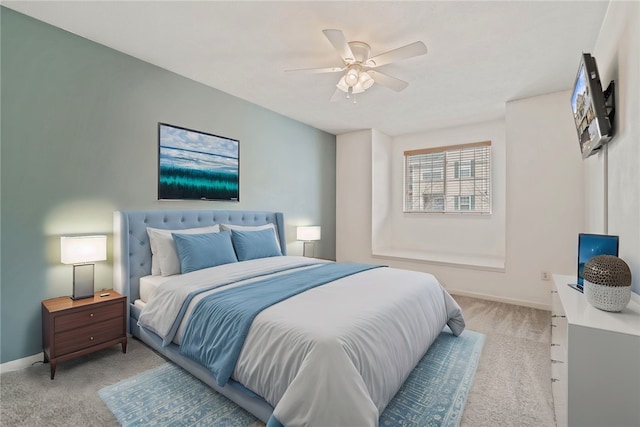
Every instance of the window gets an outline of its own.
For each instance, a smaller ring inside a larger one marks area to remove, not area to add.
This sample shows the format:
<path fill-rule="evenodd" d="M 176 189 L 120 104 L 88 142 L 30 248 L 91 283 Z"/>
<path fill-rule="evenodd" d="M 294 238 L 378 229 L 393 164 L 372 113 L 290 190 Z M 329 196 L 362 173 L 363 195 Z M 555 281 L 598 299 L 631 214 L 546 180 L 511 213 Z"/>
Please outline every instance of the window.
<path fill-rule="evenodd" d="M 404 208 L 405 212 L 473 213 L 491 213 L 491 141 L 481 142 L 454 146 L 405 151 L 405 159 Z"/>
<path fill-rule="evenodd" d="M 467 211 L 474 210 L 475 206 L 475 195 L 467 196 L 460 196 L 456 195 L 458 196 L 454 196 L 454 210 L 459 211 Z"/>
<path fill-rule="evenodd" d="M 443 211 L 445 204 L 445 199 L 444 194 L 423 194 L 423 203 L 426 210 L 437 211 Z"/>
<path fill-rule="evenodd" d="M 475 159 L 460 161 L 455 161 L 454 166 L 454 179 L 460 179 L 471 178 L 475 176 Z"/>

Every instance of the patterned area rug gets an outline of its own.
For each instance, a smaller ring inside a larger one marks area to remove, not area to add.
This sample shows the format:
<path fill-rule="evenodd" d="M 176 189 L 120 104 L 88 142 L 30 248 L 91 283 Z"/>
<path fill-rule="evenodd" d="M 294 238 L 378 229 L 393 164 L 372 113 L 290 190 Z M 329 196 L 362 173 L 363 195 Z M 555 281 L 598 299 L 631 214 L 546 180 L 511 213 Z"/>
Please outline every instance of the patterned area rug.
<path fill-rule="evenodd" d="M 256 418 L 185 371 L 170 362 L 100 390 L 99 395 L 123 426 L 209 426 L 246 427 L 253 424 L 262 425 Z M 379 426 L 427 427 L 432 426 L 458 426 L 484 342 L 484 335 L 467 329 L 459 337 L 455 337 L 445 328 L 382 414 Z"/>

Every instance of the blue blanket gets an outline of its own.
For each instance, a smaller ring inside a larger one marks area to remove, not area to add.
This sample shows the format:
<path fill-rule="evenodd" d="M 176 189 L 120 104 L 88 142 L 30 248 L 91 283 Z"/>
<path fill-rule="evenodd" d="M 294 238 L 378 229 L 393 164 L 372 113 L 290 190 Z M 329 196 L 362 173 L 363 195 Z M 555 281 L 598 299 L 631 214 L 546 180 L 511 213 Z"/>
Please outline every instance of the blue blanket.
<path fill-rule="evenodd" d="M 349 263 L 328 263 L 321 266 L 285 274 L 217 292 L 204 298 L 195 306 L 187 324 L 180 349 L 181 353 L 197 361 L 212 371 L 219 385 L 224 386 L 232 374 L 253 319 L 263 310 L 279 302 L 305 291 L 332 281 L 381 266 Z"/>

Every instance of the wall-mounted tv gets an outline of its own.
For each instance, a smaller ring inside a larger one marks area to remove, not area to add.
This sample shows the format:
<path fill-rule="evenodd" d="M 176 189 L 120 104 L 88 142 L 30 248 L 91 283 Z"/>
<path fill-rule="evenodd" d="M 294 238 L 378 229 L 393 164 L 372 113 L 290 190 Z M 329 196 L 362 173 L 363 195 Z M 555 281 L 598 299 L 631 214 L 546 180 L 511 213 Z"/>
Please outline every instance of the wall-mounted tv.
<path fill-rule="evenodd" d="M 614 83 L 612 82 L 604 93 L 603 91 L 595 59 L 589 53 L 582 53 L 571 99 L 571 104 L 582 156 L 585 159 L 600 150 L 604 144 L 612 138 L 613 99 Z"/>
<path fill-rule="evenodd" d="M 163 123 L 158 123 L 158 199 L 191 200 L 214 200 L 239 201 L 239 141 L 234 139 Z"/>

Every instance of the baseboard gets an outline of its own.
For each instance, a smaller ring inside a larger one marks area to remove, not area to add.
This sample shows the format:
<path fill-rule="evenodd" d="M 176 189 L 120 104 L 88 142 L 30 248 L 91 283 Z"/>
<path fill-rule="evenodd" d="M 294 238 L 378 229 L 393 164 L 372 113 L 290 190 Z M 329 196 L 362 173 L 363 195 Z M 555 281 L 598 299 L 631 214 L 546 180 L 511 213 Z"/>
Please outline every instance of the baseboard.
<path fill-rule="evenodd" d="M 538 309 L 546 311 L 551 311 L 551 306 L 547 304 L 543 304 L 535 303 L 529 301 L 495 296 L 489 295 L 473 292 L 461 290 L 449 289 L 447 287 L 447 290 L 450 294 L 455 295 L 470 297 L 492 301 L 505 303 L 515 305 Z"/>
<path fill-rule="evenodd" d="M 44 359 L 44 355 L 42 352 L 37 354 L 23 358 L 7 362 L 0 364 L 0 373 L 4 373 L 6 372 L 13 371 L 25 368 L 32 366 L 35 362 L 42 362 Z"/>

